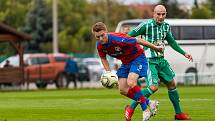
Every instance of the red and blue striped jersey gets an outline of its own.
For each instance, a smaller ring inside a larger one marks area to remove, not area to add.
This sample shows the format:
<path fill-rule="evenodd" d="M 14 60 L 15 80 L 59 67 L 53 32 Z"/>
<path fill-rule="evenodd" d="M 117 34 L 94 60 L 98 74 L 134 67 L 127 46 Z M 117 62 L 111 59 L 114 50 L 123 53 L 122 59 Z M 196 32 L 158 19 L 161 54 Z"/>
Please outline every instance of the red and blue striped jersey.
<path fill-rule="evenodd" d="M 129 64 L 129 63 L 140 55 L 144 53 L 144 51 L 137 43 L 136 38 L 125 35 L 127 34 L 111 32 L 109 33 L 108 34 L 108 43 L 104 45 L 103 45 L 98 41 L 96 44 L 99 56 L 102 57 L 106 57 L 107 54 L 112 57 L 116 58 L 122 61 L 123 64 Z"/>

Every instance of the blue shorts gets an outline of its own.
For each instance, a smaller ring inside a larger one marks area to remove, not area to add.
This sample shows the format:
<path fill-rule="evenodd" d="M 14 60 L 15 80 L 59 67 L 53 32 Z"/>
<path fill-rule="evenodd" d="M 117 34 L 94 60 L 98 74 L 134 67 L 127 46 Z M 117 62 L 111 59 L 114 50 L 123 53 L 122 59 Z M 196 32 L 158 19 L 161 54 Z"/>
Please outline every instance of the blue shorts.
<path fill-rule="evenodd" d="M 120 78 L 127 78 L 129 73 L 132 72 L 133 72 L 139 75 L 140 79 L 141 77 L 145 77 L 147 76 L 148 64 L 147 60 L 144 54 L 141 54 L 141 55 L 132 61 L 131 62 L 130 64 L 122 64 L 120 68 L 119 68 L 117 72 L 117 76 Z"/>

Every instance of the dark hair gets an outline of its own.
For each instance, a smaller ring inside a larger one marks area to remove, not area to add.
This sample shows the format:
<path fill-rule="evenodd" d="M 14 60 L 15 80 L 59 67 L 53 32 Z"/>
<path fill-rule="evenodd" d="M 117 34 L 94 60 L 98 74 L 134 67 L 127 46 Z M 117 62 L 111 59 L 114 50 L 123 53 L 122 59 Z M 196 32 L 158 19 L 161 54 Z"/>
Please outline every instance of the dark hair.
<path fill-rule="evenodd" d="M 130 28 L 130 26 L 128 25 L 124 25 L 123 28 Z"/>
<path fill-rule="evenodd" d="M 107 29 L 106 25 L 102 22 L 98 22 L 92 26 L 92 32 L 96 32 L 103 31 L 101 30 L 107 31 Z"/>

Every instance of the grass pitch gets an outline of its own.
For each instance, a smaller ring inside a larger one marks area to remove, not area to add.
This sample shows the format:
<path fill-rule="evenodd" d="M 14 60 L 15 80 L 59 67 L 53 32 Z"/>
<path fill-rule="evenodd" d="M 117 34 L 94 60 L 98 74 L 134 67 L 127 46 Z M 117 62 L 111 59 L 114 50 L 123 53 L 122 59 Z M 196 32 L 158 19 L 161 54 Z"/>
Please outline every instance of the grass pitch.
<path fill-rule="evenodd" d="M 79 89 L 75 90 L 71 89 L 69 90 L 53 90 L 31 91 L 9 92 L 0 92 L 0 121 L 124 121 L 124 106 L 131 101 L 124 97 L 119 94 L 117 89 Z M 178 87 L 179 93 L 180 91 L 181 103 L 184 111 L 189 113 L 189 114 L 193 119 L 193 121 L 215 121 L 215 86 L 203 86 L 199 87 Z M 154 117 L 149 120 L 151 121 L 174 121 L 174 113 L 173 108 L 168 98 L 167 91 L 165 87 L 160 87 L 157 93 L 151 96 L 151 99 L 156 99 L 160 102 L 158 114 Z M 139 105 L 134 115 L 133 121 L 141 121 L 142 114 Z"/>

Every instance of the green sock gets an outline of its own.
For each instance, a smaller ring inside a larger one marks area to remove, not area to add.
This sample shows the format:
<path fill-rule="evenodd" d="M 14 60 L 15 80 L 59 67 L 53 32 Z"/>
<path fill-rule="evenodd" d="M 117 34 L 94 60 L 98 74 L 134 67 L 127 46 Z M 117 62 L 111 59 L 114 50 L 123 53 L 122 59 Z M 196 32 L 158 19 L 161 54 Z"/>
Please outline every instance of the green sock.
<path fill-rule="evenodd" d="M 153 92 L 149 87 L 144 89 L 143 88 L 142 92 L 144 96 L 144 97 L 148 98 L 152 93 L 153 95 Z M 132 101 L 130 105 L 130 108 L 135 109 L 139 103 L 136 101 Z"/>
<path fill-rule="evenodd" d="M 137 84 L 140 88 L 141 87 L 141 83 L 142 81 L 141 80 L 137 80 Z"/>
<path fill-rule="evenodd" d="M 181 110 L 179 96 L 177 89 L 175 88 L 176 89 L 172 89 L 168 90 L 169 99 L 170 99 L 174 107 L 175 113 L 178 114 L 182 112 Z"/>

